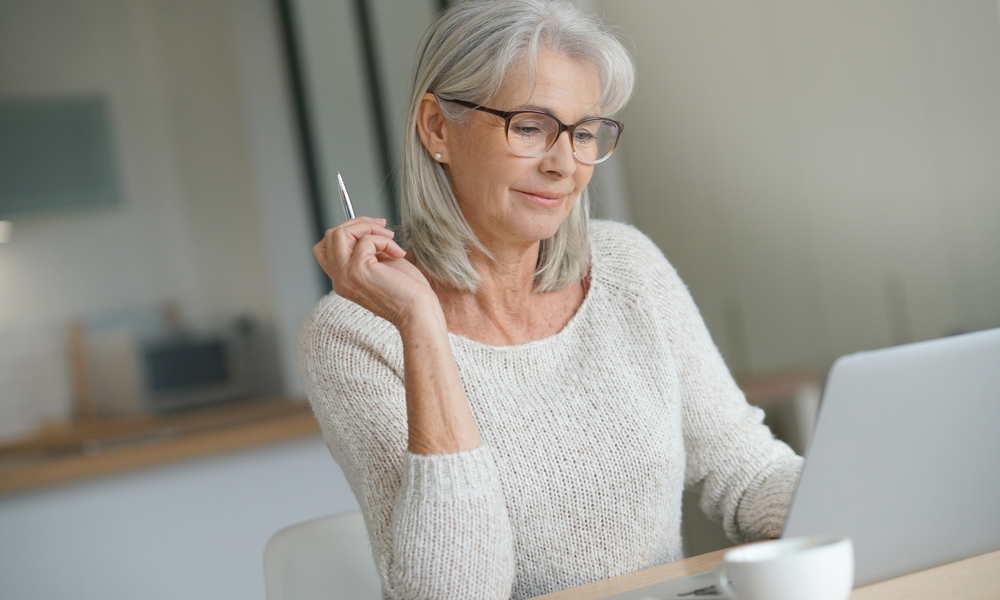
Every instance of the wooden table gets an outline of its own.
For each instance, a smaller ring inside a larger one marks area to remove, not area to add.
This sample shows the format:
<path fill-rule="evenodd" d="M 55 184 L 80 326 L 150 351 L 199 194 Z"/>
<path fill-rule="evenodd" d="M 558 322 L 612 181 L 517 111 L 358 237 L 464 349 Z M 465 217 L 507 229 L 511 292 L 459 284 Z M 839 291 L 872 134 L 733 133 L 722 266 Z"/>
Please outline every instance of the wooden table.
<path fill-rule="evenodd" d="M 852 600 L 1000 600 L 1000 550 L 855 589 L 851 595 Z M 726 550 L 714 552 L 588 584 L 537 597 L 533 600 L 597 600 L 632 590 L 686 576 L 705 572 L 714 568 Z M 643 593 L 637 590 L 635 598 L 643 597 Z"/>

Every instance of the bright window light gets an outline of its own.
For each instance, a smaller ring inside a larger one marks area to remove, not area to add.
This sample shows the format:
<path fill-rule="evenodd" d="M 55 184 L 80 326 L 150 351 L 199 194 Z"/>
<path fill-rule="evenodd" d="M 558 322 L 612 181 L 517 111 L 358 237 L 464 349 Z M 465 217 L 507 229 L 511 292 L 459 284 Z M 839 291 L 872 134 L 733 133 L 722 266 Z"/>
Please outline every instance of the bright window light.
<path fill-rule="evenodd" d="M 9 241 L 11 235 L 12 225 L 11 221 L 0 221 L 0 243 L 4 243 Z"/>

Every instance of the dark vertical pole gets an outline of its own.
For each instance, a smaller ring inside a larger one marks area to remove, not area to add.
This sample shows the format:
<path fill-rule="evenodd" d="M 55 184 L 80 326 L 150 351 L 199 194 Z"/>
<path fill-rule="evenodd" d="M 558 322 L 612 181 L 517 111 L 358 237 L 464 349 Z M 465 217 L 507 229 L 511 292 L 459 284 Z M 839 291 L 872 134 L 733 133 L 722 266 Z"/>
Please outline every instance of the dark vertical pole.
<path fill-rule="evenodd" d="M 368 8 L 367 0 L 354 0 L 355 14 L 362 41 L 362 49 L 372 117 L 378 144 L 379 157 L 387 190 L 392 223 L 399 223 L 398 196 L 398 188 L 392 161 L 388 122 L 385 109 L 381 75 L 376 53 L 374 32 Z"/>
<path fill-rule="evenodd" d="M 450 4 L 448 0 L 438 0 L 438 11 L 439 13 L 444 11 L 448 8 Z"/>
<path fill-rule="evenodd" d="M 329 223 L 324 212 L 324 192 L 319 172 L 317 155 L 308 107 L 301 61 L 298 50 L 298 41 L 292 4 L 294 0 L 278 0 L 278 5 L 283 36 L 284 47 L 291 88 L 297 130 L 301 149 L 307 193 L 312 216 L 315 240 L 319 241 L 324 235 Z M 323 289 L 328 290 L 332 289 L 332 283 L 323 271 L 319 269 Z"/>

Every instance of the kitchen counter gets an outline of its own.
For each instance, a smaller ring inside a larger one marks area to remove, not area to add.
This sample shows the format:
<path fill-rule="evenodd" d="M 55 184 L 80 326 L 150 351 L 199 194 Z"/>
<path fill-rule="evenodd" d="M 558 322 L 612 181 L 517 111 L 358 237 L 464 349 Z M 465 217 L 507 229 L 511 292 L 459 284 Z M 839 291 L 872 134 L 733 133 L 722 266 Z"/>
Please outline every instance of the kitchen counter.
<path fill-rule="evenodd" d="M 320 430 L 308 404 L 303 400 L 288 398 L 266 398 L 162 415 L 143 415 L 86 421 L 50 426 L 33 435 L 0 443 L 0 495 L 6 495 L 149 467 L 265 445 L 319 434 Z"/>

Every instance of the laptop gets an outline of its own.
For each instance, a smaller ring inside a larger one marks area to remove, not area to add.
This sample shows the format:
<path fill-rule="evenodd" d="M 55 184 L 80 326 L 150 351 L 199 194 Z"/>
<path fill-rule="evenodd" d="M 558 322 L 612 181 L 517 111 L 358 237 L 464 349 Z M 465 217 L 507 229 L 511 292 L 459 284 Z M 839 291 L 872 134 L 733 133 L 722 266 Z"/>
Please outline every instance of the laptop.
<path fill-rule="evenodd" d="M 1000 549 L 1000 329 L 995 329 L 845 356 L 836 361 L 829 374 L 816 427 L 782 537 L 828 534 L 851 537 L 855 548 L 855 587 L 861 586 Z M 711 572 L 612 596 L 615 600 L 715 597 Z"/>

